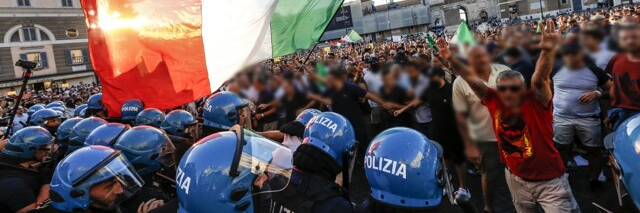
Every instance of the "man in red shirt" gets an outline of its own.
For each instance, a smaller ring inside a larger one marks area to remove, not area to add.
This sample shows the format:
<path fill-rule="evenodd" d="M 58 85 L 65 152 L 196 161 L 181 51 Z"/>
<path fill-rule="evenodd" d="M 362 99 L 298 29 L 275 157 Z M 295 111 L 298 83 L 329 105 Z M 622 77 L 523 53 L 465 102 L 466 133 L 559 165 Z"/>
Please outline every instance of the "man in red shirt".
<path fill-rule="evenodd" d="M 572 194 L 562 160 L 554 145 L 553 139 L 552 124 L 553 117 L 551 103 L 553 95 L 550 86 L 550 75 L 556 50 L 561 40 L 560 34 L 555 33 L 555 23 L 549 19 L 546 23 L 547 29 L 541 22 L 542 36 L 539 46 L 542 51 L 532 78 L 531 89 L 527 90 L 523 76 L 518 71 L 505 71 L 499 74 L 496 80 L 496 89 L 489 88 L 464 65 L 455 59 L 447 49 L 444 40 L 439 41 L 440 56 L 450 63 L 453 70 L 468 83 L 490 112 L 497 140 L 501 159 L 506 165 L 505 175 L 512 196 L 513 202 L 517 212 L 522 213 L 537 212 L 537 205 L 541 206 L 544 212 L 581 212 Z"/>
<path fill-rule="evenodd" d="M 620 28 L 619 35 L 619 46 L 623 48 L 624 52 L 613 57 L 606 68 L 606 72 L 611 75 L 613 82 L 613 88 L 610 92 L 611 98 L 611 104 L 614 108 L 609 111 L 607 120 L 604 121 L 612 128 L 616 129 L 617 125 L 629 117 L 640 112 L 640 83 L 640 73 L 638 69 L 640 66 L 640 27 L 634 23 L 629 25 L 624 25 Z"/>

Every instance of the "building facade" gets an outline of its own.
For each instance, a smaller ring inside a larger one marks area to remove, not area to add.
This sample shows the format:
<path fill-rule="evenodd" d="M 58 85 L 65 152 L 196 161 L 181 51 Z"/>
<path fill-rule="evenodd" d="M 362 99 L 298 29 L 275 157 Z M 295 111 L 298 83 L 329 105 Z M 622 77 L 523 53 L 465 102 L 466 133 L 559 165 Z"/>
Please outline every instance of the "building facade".
<path fill-rule="evenodd" d="M 464 20 L 469 21 L 481 21 L 488 20 L 491 18 L 499 17 L 499 10 L 497 4 L 497 0 L 435 0 L 430 2 L 431 17 L 433 29 L 439 29 L 448 26 L 447 31 L 451 32 L 455 30 L 457 26 Z"/>
<path fill-rule="evenodd" d="M 32 72 L 32 77 L 27 87 L 31 90 L 43 90 L 49 88 L 53 85 L 64 86 L 85 83 L 91 83 L 96 81 L 88 50 L 87 27 L 79 0 L 0 0 L 0 91 L 2 95 L 19 91 L 22 81 L 23 68 L 14 65 L 17 60 L 25 60 L 37 62 L 38 66 Z"/>
<path fill-rule="evenodd" d="M 371 0 L 363 0 L 346 3 L 338 11 L 334 19 L 325 32 L 321 40 L 329 40 L 338 39 L 347 34 L 348 31 L 352 29 L 359 33 L 366 41 L 376 41 L 389 40 L 407 35 L 415 35 L 426 32 L 430 23 L 428 0 L 408 0 L 395 2 L 392 0 L 377 0 L 374 2 L 385 2 L 385 4 L 376 4 Z"/>

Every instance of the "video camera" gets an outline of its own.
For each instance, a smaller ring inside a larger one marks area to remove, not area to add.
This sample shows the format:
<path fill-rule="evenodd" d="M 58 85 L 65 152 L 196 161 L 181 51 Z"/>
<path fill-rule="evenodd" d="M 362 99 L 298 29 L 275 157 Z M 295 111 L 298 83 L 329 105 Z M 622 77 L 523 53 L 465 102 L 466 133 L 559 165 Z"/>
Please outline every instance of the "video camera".
<path fill-rule="evenodd" d="M 37 67 L 38 65 L 38 63 L 30 61 L 28 61 L 18 60 L 17 62 L 16 60 L 15 66 L 19 66 L 25 69 L 33 69 Z"/>

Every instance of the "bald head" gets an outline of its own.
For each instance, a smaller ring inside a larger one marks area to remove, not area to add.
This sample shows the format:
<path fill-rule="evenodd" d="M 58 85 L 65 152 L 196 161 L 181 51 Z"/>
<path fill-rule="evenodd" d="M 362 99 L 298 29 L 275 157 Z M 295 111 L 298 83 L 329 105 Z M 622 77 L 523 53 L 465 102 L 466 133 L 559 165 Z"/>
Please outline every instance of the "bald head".
<path fill-rule="evenodd" d="M 490 56 L 484 46 L 473 46 L 469 51 L 467 57 L 468 62 L 470 67 L 478 74 L 485 74 L 489 72 L 490 72 L 491 59 Z"/>

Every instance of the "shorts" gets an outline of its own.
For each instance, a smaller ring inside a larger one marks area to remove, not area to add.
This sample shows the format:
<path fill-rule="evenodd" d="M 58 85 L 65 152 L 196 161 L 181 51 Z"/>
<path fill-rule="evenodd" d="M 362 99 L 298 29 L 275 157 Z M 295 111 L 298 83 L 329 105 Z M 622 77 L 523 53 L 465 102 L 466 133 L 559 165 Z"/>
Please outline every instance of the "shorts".
<path fill-rule="evenodd" d="M 553 130 L 554 134 L 553 138 L 554 142 L 563 145 L 567 145 L 572 144 L 576 136 L 581 142 L 584 146 L 591 147 L 602 147 L 603 143 L 601 139 L 601 124 L 599 118 L 567 118 L 559 116 L 554 116 L 553 125 Z"/>
<path fill-rule="evenodd" d="M 487 180 L 496 180 L 504 168 L 504 164 L 500 160 L 499 152 L 497 142 L 478 142 L 476 145 L 479 151 L 481 156 L 479 168 L 478 168 L 482 174 L 486 176 Z"/>

